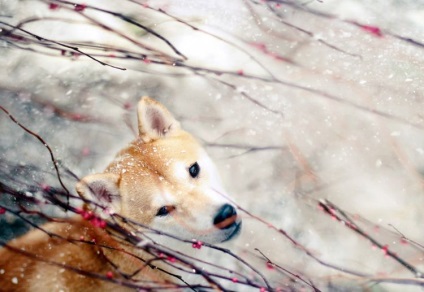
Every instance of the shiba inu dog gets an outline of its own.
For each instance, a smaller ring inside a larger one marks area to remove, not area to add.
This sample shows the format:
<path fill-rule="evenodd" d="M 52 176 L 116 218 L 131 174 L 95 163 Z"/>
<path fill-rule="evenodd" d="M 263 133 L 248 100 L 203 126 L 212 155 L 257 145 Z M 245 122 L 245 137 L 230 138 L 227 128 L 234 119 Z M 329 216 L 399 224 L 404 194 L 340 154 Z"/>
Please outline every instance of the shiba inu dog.
<path fill-rule="evenodd" d="M 217 171 L 208 155 L 190 134 L 181 129 L 180 124 L 163 105 L 147 97 L 143 97 L 138 104 L 138 119 L 139 137 L 118 153 L 103 173 L 88 175 L 75 186 L 80 196 L 91 201 L 104 220 L 115 213 L 157 230 L 176 235 L 180 237 L 214 243 L 230 240 L 241 229 L 241 221 L 234 207 L 226 198 Z M 129 253 L 134 253 L 143 258 L 143 252 L 134 249 L 128 244 L 113 237 L 105 230 L 78 215 L 63 222 L 48 223 L 42 227 L 46 232 L 35 230 L 11 242 L 0 251 L 0 290 L 11 291 L 96 291 L 115 289 L 121 291 L 127 288 L 91 276 L 90 273 L 104 275 L 118 274 L 117 270 L 130 274 L 140 268 L 140 261 Z M 160 272 L 147 267 L 140 272 L 136 279 L 154 281 L 161 281 L 165 283 L 169 280 Z M 89 274 L 83 274 L 79 271 L 85 271 Z"/>

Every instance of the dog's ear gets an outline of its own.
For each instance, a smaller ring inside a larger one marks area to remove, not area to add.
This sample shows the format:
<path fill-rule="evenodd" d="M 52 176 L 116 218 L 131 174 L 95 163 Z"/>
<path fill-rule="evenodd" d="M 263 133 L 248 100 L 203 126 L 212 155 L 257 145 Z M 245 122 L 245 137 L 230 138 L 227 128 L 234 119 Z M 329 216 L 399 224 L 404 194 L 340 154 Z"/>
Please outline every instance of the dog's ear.
<path fill-rule="evenodd" d="M 106 212 L 101 212 L 101 214 L 117 213 L 121 211 L 121 197 L 119 191 L 119 186 L 120 176 L 115 174 L 109 173 L 102 173 L 85 176 L 81 181 L 77 183 L 76 188 L 77 191 L 80 196 L 94 203 L 92 207 L 95 208 L 96 205 L 102 206 Z"/>
<path fill-rule="evenodd" d="M 138 105 L 138 119 L 139 135 L 143 142 L 147 143 L 151 141 L 156 140 L 160 138 L 169 137 L 175 134 L 180 128 L 180 124 L 173 116 L 163 105 L 156 101 L 148 97 L 142 97 Z"/>

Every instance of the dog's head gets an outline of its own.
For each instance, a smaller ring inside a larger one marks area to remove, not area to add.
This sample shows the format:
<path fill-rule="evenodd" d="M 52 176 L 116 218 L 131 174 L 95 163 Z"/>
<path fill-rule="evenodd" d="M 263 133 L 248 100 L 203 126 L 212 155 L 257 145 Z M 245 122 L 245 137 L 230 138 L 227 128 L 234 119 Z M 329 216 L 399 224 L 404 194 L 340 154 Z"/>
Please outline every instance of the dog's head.
<path fill-rule="evenodd" d="M 117 213 L 161 231 L 189 239 L 195 239 L 211 243 L 227 241 L 239 232 L 241 226 L 241 222 L 234 207 L 228 200 L 222 188 L 218 173 L 212 161 L 205 151 L 191 135 L 181 129 L 179 123 L 163 105 L 147 97 L 143 97 L 138 105 L 138 115 L 139 137 L 126 148 L 122 150 L 108 167 L 104 173 L 90 175 L 81 180 L 77 186 L 77 190 L 80 195 L 104 207 L 111 212 Z"/>

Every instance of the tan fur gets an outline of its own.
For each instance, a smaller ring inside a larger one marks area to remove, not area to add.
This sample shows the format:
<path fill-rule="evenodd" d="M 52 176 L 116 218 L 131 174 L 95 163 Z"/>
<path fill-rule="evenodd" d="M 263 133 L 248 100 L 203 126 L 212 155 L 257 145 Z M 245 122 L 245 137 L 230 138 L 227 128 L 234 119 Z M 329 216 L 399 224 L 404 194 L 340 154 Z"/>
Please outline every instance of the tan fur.
<path fill-rule="evenodd" d="M 139 137 L 127 147 L 120 151 L 103 173 L 86 176 L 77 186 L 77 190 L 80 195 L 101 205 L 111 212 L 115 212 L 138 222 L 169 232 L 213 242 L 228 240 L 239 230 L 240 224 L 235 215 L 221 224 L 232 227 L 225 229 L 212 223 L 214 215 L 221 205 L 228 203 L 216 189 L 214 171 L 207 155 L 191 135 L 181 129 L 179 124 L 162 104 L 144 96 L 140 101 L 138 109 Z M 48 223 L 41 228 L 59 236 L 51 237 L 38 229 L 8 243 L 11 248 L 0 249 L 0 291 L 123 291 L 131 289 L 75 272 L 72 268 L 102 275 L 113 271 L 115 281 L 120 279 L 110 261 L 122 271 L 130 274 L 143 266 L 139 260 L 119 250 L 125 250 L 145 258 L 144 254 L 125 243 L 119 242 L 110 236 L 108 232 L 77 216 L 59 223 Z M 166 283 L 169 279 L 156 270 L 145 267 L 137 278 Z M 201 171 L 199 177 L 193 178 L 188 174 L 188 167 L 198 161 Z M 171 205 L 172 212 L 166 216 L 158 217 L 157 212 L 162 205 Z M 106 220 L 109 215 L 99 208 L 95 210 Z M 95 242 L 96 244 L 80 243 L 81 239 Z M 111 247 L 118 250 L 113 250 L 101 246 Z M 110 194 L 106 197 L 97 194 Z M 29 258 L 28 254 L 35 255 Z"/>
<path fill-rule="evenodd" d="M 25 255 L 4 249 L 0 251 L 0 269 L 3 273 L 0 277 L 0 291 L 99 291 L 113 289 L 113 291 L 123 291 L 131 289 L 79 274 L 66 268 L 73 267 L 95 274 L 105 275 L 110 271 L 116 271 L 107 261 L 106 256 L 110 259 L 118 255 L 121 263 L 126 263 L 119 268 L 130 273 L 129 265 L 133 264 L 132 271 L 140 267 L 140 262 L 127 254 L 102 248 L 101 245 L 118 248 L 123 248 L 103 230 L 99 228 L 95 228 L 88 222 L 76 217 L 61 223 L 50 223 L 43 226 L 43 228 L 64 238 L 51 238 L 46 234 L 38 230 L 33 231 L 16 240 L 9 243 L 10 247 L 15 247 L 28 253 L 37 256 L 38 260 Z M 155 279 L 162 278 L 149 268 L 146 268 L 144 277 Z M 82 237 L 88 241 L 94 240 L 98 245 L 91 245 L 83 243 L 78 243 Z M 43 260 L 65 265 L 64 267 L 43 262 Z"/>

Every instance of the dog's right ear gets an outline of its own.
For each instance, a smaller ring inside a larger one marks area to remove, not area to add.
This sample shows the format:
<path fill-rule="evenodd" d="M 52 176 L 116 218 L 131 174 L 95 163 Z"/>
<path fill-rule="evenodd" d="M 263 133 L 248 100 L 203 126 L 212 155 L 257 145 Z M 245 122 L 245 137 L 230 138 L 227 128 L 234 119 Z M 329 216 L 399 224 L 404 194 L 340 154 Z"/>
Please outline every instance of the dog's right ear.
<path fill-rule="evenodd" d="M 160 103 L 146 96 L 142 97 L 138 104 L 138 119 L 139 135 L 142 141 L 145 143 L 159 139 L 169 137 L 176 133 L 180 128 L 180 124 L 166 108 Z"/>
<path fill-rule="evenodd" d="M 76 188 L 77 191 L 80 196 L 94 203 L 93 208 L 97 205 L 101 206 L 105 208 L 106 213 L 119 213 L 121 210 L 121 198 L 119 190 L 119 186 L 120 176 L 116 174 L 108 173 L 102 173 L 85 176 L 81 181 L 77 183 Z M 102 214 L 105 212 L 101 212 Z"/>

